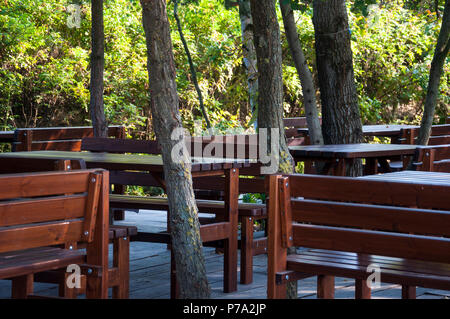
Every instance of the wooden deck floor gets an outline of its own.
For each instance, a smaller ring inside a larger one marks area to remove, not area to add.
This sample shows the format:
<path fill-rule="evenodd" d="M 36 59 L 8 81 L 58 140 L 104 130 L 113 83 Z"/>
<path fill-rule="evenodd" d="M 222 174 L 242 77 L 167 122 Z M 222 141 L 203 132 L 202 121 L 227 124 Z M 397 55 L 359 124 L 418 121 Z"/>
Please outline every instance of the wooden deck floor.
<path fill-rule="evenodd" d="M 132 242 L 130 254 L 130 299 L 167 299 L 170 295 L 169 271 L 170 267 L 170 254 L 165 244 L 159 244 L 136 242 Z M 252 284 L 246 285 L 239 284 L 236 292 L 227 294 L 223 293 L 223 255 L 217 254 L 213 248 L 203 248 L 206 262 L 207 274 L 211 289 L 212 298 L 219 299 L 266 299 L 266 267 L 267 259 L 265 255 L 259 255 L 254 258 L 254 280 Z M 151 231 L 160 231 L 165 229 L 166 216 L 165 212 L 149 211 L 142 211 L 138 214 L 131 212 L 126 212 L 126 220 L 117 224 L 137 224 L 139 228 Z M 354 281 L 343 278 L 336 278 L 336 298 L 350 299 L 354 298 Z M 300 280 L 298 286 L 298 292 L 299 298 L 312 299 L 316 298 L 316 277 Z M 401 298 L 401 289 L 399 285 L 383 284 L 380 288 L 372 290 L 372 298 Z M 417 288 L 417 299 L 450 299 L 450 291 L 445 291 Z M 51 295 L 57 295 L 56 286 L 48 284 L 36 284 L 35 289 L 36 293 Z M 0 298 L 10 298 L 10 281 L 0 281 Z"/>

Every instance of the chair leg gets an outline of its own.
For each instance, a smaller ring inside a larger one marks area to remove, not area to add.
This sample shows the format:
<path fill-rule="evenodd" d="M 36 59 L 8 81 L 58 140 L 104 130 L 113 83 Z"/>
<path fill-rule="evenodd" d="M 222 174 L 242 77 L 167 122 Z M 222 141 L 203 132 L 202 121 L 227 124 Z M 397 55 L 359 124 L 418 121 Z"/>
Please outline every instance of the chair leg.
<path fill-rule="evenodd" d="M 355 299 L 371 299 L 371 289 L 372 288 L 368 287 L 366 280 L 362 279 L 356 279 L 355 282 Z"/>
<path fill-rule="evenodd" d="M 119 272 L 119 285 L 114 287 L 113 286 L 112 296 L 113 298 L 122 299 L 127 299 L 129 296 L 129 250 L 130 248 L 129 237 L 120 237 L 114 239 L 113 244 L 113 267 L 117 268 Z"/>
<path fill-rule="evenodd" d="M 318 275 L 317 280 L 317 298 L 320 299 L 334 299 L 335 289 L 335 278 L 334 276 L 324 275 Z"/>
<path fill-rule="evenodd" d="M 33 293 L 33 288 L 34 276 L 33 274 L 29 274 L 27 275 L 20 276 L 18 277 L 12 278 L 12 298 L 17 299 L 24 299 L 28 297 L 29 295 Z"/>
<path fill-rule="evenodd" d="M 416 287 L 414 286 L 409 286 L 403 285 L 402 288 L 402 299 L 416 299 Z"/>
<path fill-rule="evenodd" d="M 240 273 L 240 280 L 241 284 L 250 284 L 253 280 L 252 276 L 253 272 L 253 217 L 241 217 L 241 250 Z"/>

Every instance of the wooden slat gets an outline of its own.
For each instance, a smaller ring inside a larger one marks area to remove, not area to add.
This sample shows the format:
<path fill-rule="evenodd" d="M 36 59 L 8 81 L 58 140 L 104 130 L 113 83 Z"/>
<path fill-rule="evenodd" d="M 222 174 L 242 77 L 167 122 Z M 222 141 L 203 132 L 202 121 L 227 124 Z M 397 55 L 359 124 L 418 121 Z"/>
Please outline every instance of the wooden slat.
<path fill-rule="evenodd" d="M 283 177 L 278 180 L 278 184 L 280 193 L 279 199 L 280 203 L 279 205 L 280 209 L 280 215 L 281 237 L 281 243 L 282 247 L 287 248 L 292 247 L 293 240 L 292 233 L 292 222 L 291 201 L 289 185 L 289 177 Z"/>
<path fill-rule="evenodd" d="M 62 244 L 66 242 L 74 242 L 82 240 L 83 221 L 75 221 L 71 222 L 66 222 L 46 224 L 37 226 L 27 227 L 27 226 L 8 229 L 2 229 L 0 232 L 0 253 L 15 250 L 27 249 L 36 247 L 40 247 L 50 245 Z"/>
<path fill-rule="evenodd" d="M 449 144 L 450 142 L 450 135 L 444 135 L 440 136 L 430 136 L 429 138 L 428 145 L 438 145 Z"/>
<path fill-rule="evenodd" d="M 3 185 L 0 194 L 0 199 L 5 199 L 19 197 L 45 196 L 62 194 L 79 193 L 86 191 L 88 176 L 85 172 L 75 171 L 71 171 L 64 174 L 51 172 L 22 174 L 9 174 L 0 176 L 0 185 Z"/>
<path fill-rule="evenodd" d="M 82 143 L 81 150 L 100 152 L 123 153 L 133 153 L 156 154 L 161 154 L 161 150 L 157 141 L 155 140 L 143 140 L 111 138 L 88 137 L 82 139 Z"/>
<path fill-rule="evenodd" d="M 31 201 L 27 199 L 23 200 L 19 200 L 0 202 L 0 223 L 1 227 L 33 223 L 45 222 L 65 219 L 66 220 L 80 218 L 84 217 L 86 201 L 86 197 L 85 193 L 80 195 L 72 195 L 53 198 L 44 198 Z"/>
<path fill-rule="evenodd" d="M 206 242 L 224 239 L 229 238 L 230 234 L 230 223 L 228 222 L 221 222 L 217 223 L 205 225 L 200 226 L 200 237 L 201 235 L 202 242 Z"/>
<path fill-rule="evenodd" d="M 85 210 L 86 217 L 84 223 L 83 235 L 87 242 L 92 242 L 94 236 L 95 222 L 96 224 L 98 206 L 99 204 L 99 199 L 102 183 L 102 177 L 103 177 L 101 173 L 90 173 L 88 180 L 88 192 Z"/>
<path fill-rule="evenodd" d="M 17 129 L 18 133 L 19 132 L 33 131 L 33 140 L 37 141 L 52 140 L 61 140 L 80 139 L 84 137 L 93 136 L 93 130 L 92 126 L 85 126 L 81 127 L 57 127 L 39 128 Z M 108 126 L 108 136 L 117 136 L 122 128 L 122 126 Z"/>
<path fill-rule="evenodd" d="M 65 267 L 69 264 L 79 264 L 85 261 L 85 253 L 81 250 L 68 250 L 57 248 L 44 247 L 42 248 L 35 248 L 18 252 L 20 253 L 4 253 L 0 254 L 0 279 L 4 279 L 28 274 L 51 269 L 56 269 Z"/>
<path fill-rule="evenodd" d="M 331 226 L 340 226 L 355 227 L 367 229 L 389 231 L 407 233 L 450 236 L 450 225 L 448 222 L 450 215 L 448 211 L 427 210 L 421 209 L 370 205 L 362 204 L 333 202 L 329 201 L 305 200 L 295 200 L 291 200 L 293 221 Z"/>
<path fill-rule="evenodd" d="M 450 210 L 450 201 L 448 201 L 448 194 L 450 187 L 446 187 L 441 185 L 435 185 L 424 183 L 418 183 L 398 182 L 378 180 L 370 180 L 363 178 L 354 178 L 329 176 L 299 175 L 290 175 L 291 192 L 291 196 L 296 197 L 303 197 L 311 199 L 321 199 L 337 201 L 345 201 L 369 203 L 385 205 L 414 206 L 422 208 L 430 208 Z"/>
<path fill-rule="evenodd" d="M 422 236 L 387 233 L 380 232 L 338 228 L 322 226 L 306 225 L 297 224 L 293 226 L 294 245 L 323 249 L 330 249 L 382 255 L 439 262 L 450 263 L 450 255 L 441 252 L 450 251 L 450 239 L 428 237 Z"/>

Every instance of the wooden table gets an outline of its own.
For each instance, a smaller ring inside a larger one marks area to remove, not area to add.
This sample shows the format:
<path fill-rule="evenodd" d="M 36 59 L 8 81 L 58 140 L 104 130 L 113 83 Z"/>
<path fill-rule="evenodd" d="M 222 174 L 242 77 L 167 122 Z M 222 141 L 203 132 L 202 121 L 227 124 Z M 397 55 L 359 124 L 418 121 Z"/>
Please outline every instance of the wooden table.
<path fill-rule="evenodd" d="M 388 137 L 395 139 L 399 137 L 401 129 L 412 128 L 417 128 L 421 127 L 416 125 L 398 124 L 389 124 L 387 125 L 383 124 L 378 125 L 366 125 L 362 126 L 363 134 L 365 136 Z M 300 135 L 307 136 L 308 134 L 308 128 L 299 128 L 297 131 Z"/>
<path fill-rule="evenodd" d="M 0 143 L 12 143 L 14 140 L 14 131 L 0 131 Z"/>
<path fill-rule="evenodd" d="M 402 144 L 375 144 L 362 143 L 358 144 L 344 144 L 322 145 L 288 146 L 295 161 L 326 161 L 325 168 L 327 171 L 334 170 L 334 175 L 345 176 L 345 168 L 347 163 L 351 163 L 356 159 L 365 159 L 364 175 L 377 174 L 378 162 L 385 171 L 391 172 L 388 160 L 397 158 L 400 156 L 413 156 L 417 147 L 416 145 Z"/>
<path fill-rule="evenodd" d="M 224 292 L 232 292 L 237 290 L 237 274 L 238 222 L 239 168 L 244 167 L 252 167 L 250 161 L 241 159 L 224 159 L 192 158 L 192 176 L 197 177 L 204 176 L 225 175 L 226 179 L 225 194 L 225 217 L 220 224 L 227 223 L 226 227 L 229 231 L 224 247 Z M 103 168 L 111 171 L 111 184 L 113 181 L 115 170 L 124 171 L 122 170 L 138 171 L 138 177 L 160 182 L 162 187 L 164 187 L 164 177 L 162 156 L 157 155 L 116 154 L 108 153 L 80 152 L 54 151 L 32 151 L 30 152 L 18 152 L 0 153 L 0 157 L 21 158 L 36 159 L 40 158 L 55 159 L 83 159 L 86 163 L 87 168 Z M 128 184 L 123 175 L 118 176 L 123 184 Z M 145 234 L 140 233 L 139 238 L 145 238 Z M 137 178 L 134 174 L 131 178 Z M 215 231 L 212 228 L 210 233 Z"/>
<path fill-rule="evenodd" d="M 357 177 L 361 179 L 374 180 L 392 181 L 405 182 L 413 184 L 422 184 L 439 185 L 443 185 L 450 186 L 450 173 L 433 172 L 425 171 L 419 171 L 405 170 L 403 171 L 372 175 Z"/>

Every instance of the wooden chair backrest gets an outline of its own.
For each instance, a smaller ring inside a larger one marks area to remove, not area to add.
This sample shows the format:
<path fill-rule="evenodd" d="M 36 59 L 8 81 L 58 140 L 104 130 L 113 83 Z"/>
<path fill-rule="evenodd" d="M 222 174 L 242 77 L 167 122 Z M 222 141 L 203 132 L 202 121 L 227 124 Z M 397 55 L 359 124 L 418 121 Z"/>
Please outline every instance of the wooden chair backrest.
<path fill-rule="evenodd" d="M 13 174 L 0 175 L 0 217 L 0 253 L 39 247 L 77 242 L 93 243 L 94 238 L 94 230 L 99 230 L 96 226 L 97 214 L 108 200 L 108 194 L 102 188 L 104 183 L 108 183 L 108 171 L 97 169 L 95 170 L 79 170 L 67 172 L 48 172 Z M 106 215 L 104 211 L 99 214 Z"/>
<path fill-rule="evenodd" d="M 413 163 L 417 171 L 418 170 L 450 173 L 450 143 L 445 145 L 425 146 L 417 147 L 413 162 Z"/>
<path fill-rule="evenodd" d="M 4 174 L 21 173 L 30 172 L 53 171 L 58 170 L 67 171 L 75 169 L 86 169 L 86 165 L 85 161 L 81 159 L 67 160 L 41 159 L 13 158 L 0 158 L 0 174 Z"/>
<path fill-rule="evenodd" d="M 26 128 L 16 129 L 13 145 L 13 151 L 27 151 L 48 150 L 71 151 L 80 151 L 81 147 L 81 141 L 83 137 L 93 136 L 93 127 L 50 127 L 48 128 Z M 123 126 L 108 126 L 108 136 L 119 138 L 124 138 L 125 130 Z"/>
<path fill-rule="evenodd" d="M 301 137 L 301 135 L 297 133 L 297 128 L 306 128 L 307 126 L 307 122 L 306 117 L 295 117 L 291 118 L 284 118 L 283 121 L 285 128 L 285 133 L 287 138 Z M 322 122 L 322 118 L 320 116 L 318 121 Z"/>
<path fill-rule="evenodd" d="M 445 124 L 443 125 L 433 125 L 431 129 L 430 136 L 429 140 L 427 145 L 437 145 L 450 144 L 450 124 Z M 406 129 L 401 129 L 400 132 L 399 143 L 406 144 L 415 144 L 416 139 L 418 138 L 420 128 L 408 128 Z"/>
<path fill-rule="evenodd" d="M 300 246 L 319 249 L 327 249 L 440 262 L 450 263 L 450 196 L 449 198 L 450 187 L 427 184 L 413 184 L 402 182 L 370 181 L 357 178 L 293 174 L 286 176 L 273 176 L 270 181 L 276 185 L 270 185 L 269 220 L 279 227 L 279 234 L 275 233 L 283 247 Z"/>

